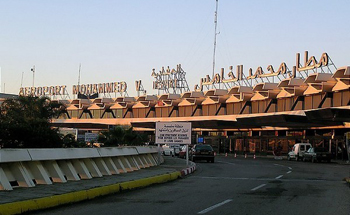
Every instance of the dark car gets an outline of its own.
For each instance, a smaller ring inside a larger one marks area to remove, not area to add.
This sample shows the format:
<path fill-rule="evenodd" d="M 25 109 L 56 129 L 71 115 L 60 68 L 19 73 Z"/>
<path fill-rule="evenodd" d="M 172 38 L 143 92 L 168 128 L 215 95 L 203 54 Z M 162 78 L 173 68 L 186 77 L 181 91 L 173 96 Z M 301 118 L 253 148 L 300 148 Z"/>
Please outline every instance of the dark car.
<path fill-rule="evenodd" d="M 196 144 L 198 145 L 194 145 L 190 152 L 190 159 L 194 162 L 197 160 L 207 160 L 207 162 L 211 162 L 214 163 L 214 152 L 213 148 L 209 145 L 201 144 Z"/>
<path fill-rule="evenodd" d="M 304 154 L 303 161 L 308 161 L 310 160 L 312 162 L 325 161 L 330 162 L 331 160 L 331 153 L 325 148 L 309 148 Z"/>

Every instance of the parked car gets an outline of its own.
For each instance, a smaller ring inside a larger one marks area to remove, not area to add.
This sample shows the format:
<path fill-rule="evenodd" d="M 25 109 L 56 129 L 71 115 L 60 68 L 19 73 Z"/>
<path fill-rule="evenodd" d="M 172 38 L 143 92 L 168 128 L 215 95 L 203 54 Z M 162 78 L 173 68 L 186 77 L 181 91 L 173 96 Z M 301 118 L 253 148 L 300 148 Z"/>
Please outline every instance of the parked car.
<path fill-rule="evenodd" d="M 330 152 L 325 148 L 309 148 L 304 154 L 303 161 L 310 161 L 314 163 L 314 162 L 323 161 L 323 160 L 329 162 L 331 161 L 331 156 L 332 156 Z"/>
<path fill-rule="evenodd" d="M 189 154 L 190 159 L 194 162 L 197 160 L 207 160 L 207 162 L 211 162 L 214 163 L 215 155 L 214 157 L 214 152 L 213 148 L 209 145 L 203 144 L 196 144 L 198 145 L 194 145 L 190 152 L 190 156 Z"/>
<path fill-rule="evenodd" d="M 293 146 L 292 151 L 291 151 L 288 153 L 287 158 L 288 160 L 295 159 L 296 161 L 304 159 L 303 158 L 304 154 L 308 149 L 312 147 L 313 146 L 309 143 L 297 143 Z"/>
<path fill-rule="evenodd" d="M 179 145 L 170 145 L 170 148 L 173 148 L 174 154 L 176 156 L 178 156 L 180 151 L 181 151 L 181 146 Z"/>
<path fill-rule="evenodd" d="M 163 145 L 162 148 L 163 151 L 163 155 L 168 156 L 173 156 L 175 155 L 174 148 L 173 148 L 168 145 Z"/>
<path fill-rule="evenodd" d="M 186 158 L 186 145 L 184 146 L 182 146 L 180 151 L 179 154 L 179 158 Z"/>

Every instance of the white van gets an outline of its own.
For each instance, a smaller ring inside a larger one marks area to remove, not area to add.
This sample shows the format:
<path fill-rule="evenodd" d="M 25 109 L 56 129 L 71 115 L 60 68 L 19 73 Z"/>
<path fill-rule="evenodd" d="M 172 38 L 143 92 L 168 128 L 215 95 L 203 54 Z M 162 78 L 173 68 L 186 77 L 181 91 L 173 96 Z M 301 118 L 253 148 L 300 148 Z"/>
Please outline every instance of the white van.
<path fill-rule="evenodd" d="M 287 158 L 288 160 L 295 159 L 296 161 L 301 160 L 302 160 L 303 157 L 305 152 L 310 148 L 313 146 L 309 143 L 296 143 L 293 147 L 292 149 L 293 150 L 288 153 Z"/>

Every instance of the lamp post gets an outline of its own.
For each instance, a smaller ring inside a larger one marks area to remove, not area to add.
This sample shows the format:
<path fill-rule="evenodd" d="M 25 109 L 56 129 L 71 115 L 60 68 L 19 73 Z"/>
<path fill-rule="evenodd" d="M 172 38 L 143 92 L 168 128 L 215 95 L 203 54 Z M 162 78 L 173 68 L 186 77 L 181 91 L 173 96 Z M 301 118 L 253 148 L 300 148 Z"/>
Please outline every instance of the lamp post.
<path fill-rule="evenodd" d="M 34 87 L 35 73 L 35 64 L 31 69 L 31 70 L 33 73 L 33 83 L 32 87 Z"/>

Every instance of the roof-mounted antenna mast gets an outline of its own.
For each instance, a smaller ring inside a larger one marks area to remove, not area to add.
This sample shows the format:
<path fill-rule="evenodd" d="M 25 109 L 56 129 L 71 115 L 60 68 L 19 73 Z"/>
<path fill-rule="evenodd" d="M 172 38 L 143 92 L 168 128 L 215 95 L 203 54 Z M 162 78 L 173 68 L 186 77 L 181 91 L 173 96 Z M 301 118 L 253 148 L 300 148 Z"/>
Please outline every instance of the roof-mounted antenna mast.
<path fill-rule="evenodd" d="M 215 68 L 216 51 L 216 43 L 217 33 L 218 35 L 217 30 L 217 16 L 218 12 L 217 14 L 218 8 L 218 0 L 216 0 L 216 4 L 215 17 L 214 21 L 215 27 L 214 41 L 214 45 L 213 60 L 213 65 L 212 78 L 214 78 Z"/>
<path fill-rule="evenodd" d="M 80 83 L 81 69 L 81 63 L 79 64 L 79 68 L 78 81 L 78 88 L 77 86 L 78 92 L 78 96 L 80 92 L 79 91 L 80 87 L 79 89 Z"/>
<path fill-rule="evenodd" d="M 80 84 L 80 80 L 81 68 L 81 62 L 79 65 L 79 69 L 78 82 L 78 88 Z"/>

